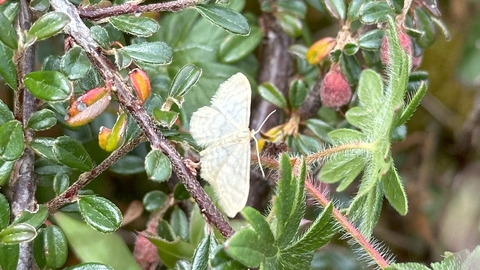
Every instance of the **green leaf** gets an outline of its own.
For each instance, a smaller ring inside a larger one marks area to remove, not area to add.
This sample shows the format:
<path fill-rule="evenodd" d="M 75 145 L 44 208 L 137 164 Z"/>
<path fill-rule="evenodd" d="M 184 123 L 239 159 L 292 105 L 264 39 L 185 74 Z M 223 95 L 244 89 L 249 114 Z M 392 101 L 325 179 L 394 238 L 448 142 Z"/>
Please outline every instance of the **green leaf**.
<path fill-rule="evenodd" d="M 168 180 L 170 178 L 172 171 L 172 166 L 170 160 L 159 150 L 153 149 L 155 150 L 150 151 L 148 155 L 146 156 L 145 161 L 145 168 L 147 175 L 149 179 L 154 181 L 161 182 Z"/>
<path fill-rule="evenodd" d="M 417 109 L 426 93 L 427 89 L 427 85 L 423 82 L 422 84 L 404 110 L 402 114 L 398 120 L 395 126 L 399 126 L 406 123 Z"/>
<path fill-rule="evenodd" d="M 364 50 L 376 51 L 380 49 L 381 44 L 383 36 L 384 36 L 384 31 L 378 29 L 374 29 L 360 36 L 358 40 L 358 45 Z"/>
<path fill-rule="evenodd" d="M 371 0 L 351 0 L 349 4 L 347 13 L 347 17 L 349 21 L 353 21 L 359 18 L 359 11 L 361 6 L 367 2 L 373 1 Z"/>
<path fill-rule="evenodd" d="M 7 161 L 3 159 L 0 158 L 0 186 L 4 185 L 10 178 L 10 175 L 14 167 L 15 163 L 15 161 Z"/>
<path fill-rule="evenodd" d="M 157 190 L 156 190 L 148 192 L 144 197 L 143 200 L 143 204 L 146 210 L 150 212 L 154 211 L 158 209 L 162 206 L 163 206 L 166 200 L 167 200 L 167 196 L 164 192 Z"/>
<path fill-rule="evenodd" d="M 88 153 L 84 147 L 76 140 L 71 137 L 67 136 L 61 136 L 56 139 L 53 148 L 53 152 L 57 160 L 63 164 L 73 169 L 84 171 L 88 171 L 93 168 L 93 164 L 91 159 Z"/>
<path fill-rule="evenodd" d="M 65 268 L 64 270 L 114 270 L 114 268 L 110 266 L 104 264 L 96 263 L 92 263 L 88 262 L 90 263 L 83 263 Z"/>
<path fill-rule="evenodd" d="M 33 95 L 38 98 L 47 101 L 53 102 L 58 101 L 62 101 L 66 100 L 69 96 L 71 91 L 71 85 L 68 79 L 61 73 L 57 71 L 36 71 L 27 74 L 24 78 L 24 84 Z"/>
<path fill-rule="evenodd" d="M 17 270 L 17 267 L 19 255 L 19 245 L 8 245 L 0 243 L 0 266 L 2 270 Z"/>
<path fill-rule="evenodd" d="M 97 25 L 95 25 L 90 28 L 90 33 L 92 37 L 102 48 L 107 49 L 110 47 L 110 41 L 108 32 L 106 31 L 104 27 Z"/>
<path fill-rule="evenodd" d="M 302 30 L 303 26 L 301 20 L 297 17 L 287 12 L 277 12 L 276 15 L 277 22 L 286 34 L 291 37 L 298 37 L 302 34 Z"/>
<path fill-rule="evenodd" d="M 430 270 L 430 268 L 422 264 L 418 263 L 392 263 L 394 264 L 390 264 L 385 270 Z M 446 268 L 445 270 L 447 270 Z"/>
<path fill-rule="evenodd" d="M 131 65 L 131 64 L 133 60 L 132 59 L 128 53 L 121 50 L 115 50 L 115 62 L 118 69 L 124 69 Z M 141 54 L 139 57 L 143 57 Z"/>
<path fill-rule="evenodd" d="M 17 244 L 31 241 L 35 238 L 37 234 L 36 229 L 32 225 L 24 223 L 16 224 L 11 225 L 4 229 L 0 233 L 0 243 L 10 244 Z"/>
<path fill-rule="evenodd" d="M 57 12 L 53 11 L 46 14 L 39 18 L 32 26 L 29 31 L 27 35 L 27 40 L 32 40 L 33 42 L 43 40 L 51 37 L 61 32 L 66 25 L 70 22 L 70 17 L 66 14 L 61 12 Z"/>
<path fill-rule="evenodd" d="M 187 64 L 180 69 L 177 73 L 173 79 L 169 89 L 169 96 L 174 98 L 178 100 L 181 97 L 183 100 L 183 96 L 188 93 L 189 90 L 197 83 L 200 78 L 202 74 L 202 69 L 197 67 L 192 64 Z M 177 104 L 181 109 L 181 104 Z"/>
<path fill-rule="evenodd" d="M 337 191 L 344 190 L 360 173 L 363 169 L 365 165 L 365 160 L 362 156 L 351 157 L 347 157 L 339 156 L 327 160 L 327 161 L 322 168 L 320 173 L 318 177 L 322 182 L 329 183 L 335 183 L 343 180 L 342 188 L 338 187 Z"/>
<path fill-rule="evenodd" d="M 98 231 L 104 233 L 110 233 L 116 231 L 120 227 L 122 219 L 122 215 L 120 211 L 117 206 L 105 198 L 91 195 L 87 195 L 85 196 L 81 196 L 78 202 L 80 212 L 87 223 L 92 227 Z"/>
<path fill-rule="evenodd" d="M 362 106 L 366 107 L 373 112 L 377 111 L 378 106 L 381 106 L 383 94 L 383 83 L 381 78 L 379 74 L 374 71 L 370 69 L 365 69 L 367 70 L 363 70 L 360 76 L 358 90 L 359 101 Z"/>
<path fill-rule="evenodd" d="M 387 2 L 394 11 L 398 14 L 400 14 L 401 13 L 404 6 L 404 0 L 387 0 Z"/>
<path fill-rule="evenodd" d="M 177 207 L 172 211 L 170 219 L 170 224 L 176 236 L 177 235 L 178 236 L 183 240 L 188 242 L 189 238 L 189 225 L 187 217 L 183 211 L 179 208 Z"/>
<path fill-rule="evenodd" d="M 140 157 L 132 155 L 126 155 L 120 159 L 108 169 L 113 172 L 122 175 L 131 175 L 141 173 L 145 171 L 144 167 L 144 159 Z"/>
<path fill-rule="evenodd" d="M 214 4 L 208 5 L 199 4 L 194 7 L 201 15 L 212 23 L 222 28 L 231 33 L 241 35 L 248 35 L 250 31 L 250 28 L 246 19 L 243 15 L 229 8 Z"/>
<path fill-rule="evenodd" d="M 40 261 L 45 262 L 45 266 L 47 266 L 54 269 L 63 266 L 67 259 L 68 251 L 68 246 L 66 238 L 61 229 L 54 225 L 50 225 L 45 228 L 39 228 L 38 235 L 34 242 L 34 256 L 37 263 Z"/>
<path fill-rule="evenodd" d="M 374 112 L 370 108 L 366 107 L 361 107 L 357 106 L 349 109 L 345 115 L 348 122 L 352 125 L 359 128 L 364 132 L 366 133 L 370 132 L 370 130 L 372 122 L 372 116 Z"/>
<path fill-rule="evenodd" d="M 392 11 L 389 5 L 385 2 L 382 2 L 376 1 L 374 2 L 367 3 L 363 5 L 362 5 L 359 11 L 359 14 L 361 22 L 365 24 L 374 24 L 385 21 L 387 20 L 387 16 L 392 14 Z"/>
<path fill-rule="evenodd" d="M 191 268 L 189 269 L 202 270 L 209 270 L 209 259 L 213 252 L 219 244 L 216 241 L 214 236 L 210 234 L 207 234 L 202 240 L 197 247 L 194 254 Z"/>
<path fill-rule="evenodd" d="M 27 128 L 30 128 L 36 131 L 41 131 L 46 130 L 54 126 L 57 122 L 55 115 L 51 110 L 47 109 L 43 109 L 39 111 L 37 111 L 30 117 L 28 121 Z"/>
<path fill-rule="evenodd" d="M 342 72 L 345 76 L 347 80 L 350 85 L 354 85 L 358 83 L 358 79 L 362 69 L 355 56 L 350 56 L 343 53 L 342 53 L 340 57 L 340 64 Z"/>
<path fill-rule="evenodd" d="M 169 241 L 157 236 L 149 234 L 142 234 L 149 239 L 158 249 L 159 255 L 162 261 L 166 266 L 171 267 L 175 265 L 176 261 L 181 259 L 190 260 L 194 253 L 195 247 L 192 245 L 182 240 L 178 237 L 173 241 Z"/>
<path fill-rule="evenodd" d="M 36 154 L 47 159 L 56 163 L 58 163 L 58 161 L 54 154 L 53 149 L 54 143 L 55 145 L 55 140 L 54 138 L 46 137 L 37 137 L 32 140 L 29 145 L 34 151 Z"/>
<path fill-rule="evenodd" d="M 349 55 L 350 56 L 356 54 L 358 52 L 359 48 L 358 44 L 355 42 L 349 42 L 344 45 L 343 52 L 345 55 Z"/>
<path fill-rule="evenodd" d="M 330 125 L 319 119 L 311 118 L 306 121 L 305 122 L 306 126 L 311 130 L 313 134 L 325 142 L 330 142 L 330 138 L 328 137 L 328 133 L 332 131 L 334 129 Z"/>
<path fill-rule="evenodd" d="M 294 109 L 296 109 L 300 107 L 304 101 L 308 91 L 308 89 L 307 85 L 304 80 L 293 80 L 290 86 L 289 95 L 289 100 L 290 106 Z"/>
<path fill-rule="evenodd" d="M 32 226 L 36 229 L 38 229 L 47 220 L 49 213 L 48 214 L 48 209 L 43 205 L 39 205 L 38 209 L 36 211 L 24 210 L 16 217 L 12 223 L 13 224 L 21 224 L 23 223 L 28 224 Z"/>
<path fill-rule="evenodd" d="M 7 1 L 1 5 L 0 6 L 0 10 L 8 19 L 11 23 L 13 23 L 17 16 L 19 11 L 20 5 L 20 3 L 15 1 Z"/>
<path fill-rule="evenodd" d="M 264 258 L 265 255 L 263 254 L 264 250 L 268 247 L 267 243 L 263 242 L 259 235 L 251 228 L 247 227 L 237 232 L 230 238 L 227 241 L 224 245 L 226 250 L 229 255 L 243 264 L 251 268 L 259 266 Z"/>
<path fill-rule="evenodd" d="M 395 210 L 401 215 L 406 215 L 408 211 L 408 204 L 405 190 L 400 178 L 395 168 L 392 166 L 385 176 L 382 180 L 383 186 L 383 191 L 387 199 Z"/>
<path fill-rule="evenodd" d="M 275 105 L 280 108 L 287 109 L 287 102 L 283 94 L 272 84 L 268 83 L 264 83 L 258 87 L 258 90 L 261 97 L 267 101 Z"/>
<path fill-rule="evenodd" d="M 2 59 L 2 61 L 0 61 L 0 74 L 1 76 L 8 85 L 14 90 L 16 90 L 18 86 L 17 85 L 17 75 L 15 65 L 13 62 L 13 50 L 6 46 L 2 43 L 0 43 L 0 59 Z"/>
<path fill-rule="evenodd" d="M 117 29 L 124 32 L 135 36 L 142 37 L 148 37 L 152 35 L 157 32 L 160 27 L 156 21 L 147 17 L 140 17 L 128 15 L 118 15 L 120 16 L 111 17 L 107 20 Z"/>
<path fill-rule="evenodd" d="M 58 173 L 70 173 L 71 171 L 68 167 L 61 165 L 56 164 L 58 163 L 53 163 L 53 162 L 49 160 L 44 158 L 41 158 L 35 162 L 35 173 L 39 175 L 55 175 Z"/>
<path fill-rule="evenodd" d="M 61 64 L 61 69 L 63 73 L 67 75 L 70 80 L 77 80 L 82 78 L 86 76 L 86 75 L 92 67 L 90 61 L 87 56 L 84 50 L 78 46 L 76 46 L 71 49 L 62 57 Z"/>
<path fill-rule="evenodd" d="M 218 53 L 219 60 L 225 63 L 233 63 L 238 61 L 244 58 L 248 55 L 253 52 L 262 40 L 263 34 L 261 30 L 257 27 L 252 27 L 250 34 L 246 37 L 235 35 L 229 35 L 220 45 Z"/>
<path fill-rule="evenodd" d="M 153 111 L 153 115 L 155 120 L 162 126 L 166 127 L 169 129 L 175 124 L 178 118 L 179 114 L 179 113 L 172 111 L 164 111 L 156 107 Z"/>
<path fill-rule="evenodd" d="M 417 30 L 419 30 L 423 32 L 424 33 L 421 37 L 417 39 L 417 42 L 422 48 L 426 48 L 432 46 L 435 41 L 437 34 L 436 28 L 429 14 L 422 8 L 416 8 L 414 12 L 414 14 Z"/>
<path fill-rule="evenodd" d="M 325 4 L 328 10 L 332 16 L 338 20 L 344 21 L 345 20 L 346 12 L 346 8 L 344 0 L 325 0 Z"/>
<path fill-rule="evenodd" d="M 4 195 L 0 193 L 0 231 L 4 229 L 8 226 L 10 219 L 10 207 L 9 203 Z"/>
<path fill-rule="evenodd" d="M 30 4 L 30 9 L 38 13 L 42 13 L 47 12 L 50 6 L 50 2 L 47 0 L 32 0 Z"/>
<path fill-rule="evenodd" d="M 166 43 L 162 42 L 146 42 L 144 43 L 140 43 L 127 46 L 123 47 L 120 51 L 124 52 L 134 59 L 147 63 L 162 65 L 168 65 L 172 60 L 172 51 L 170 47 Z"/>
<path fill-rule="evenodd" d="M 273 246 L 275 239 L 273 234 L 268 223 L 263 215 L 253 208 L 247 206 L 242 210 L 242 214 L 244 217 L 251 225 L 261 240 L 261 242 L 265 244 L 266 249 L 262 251 L 267 257 L 271 257 L 275 255 L 278 250 Z"/>
<path fill-rule="evenodd" d="M 25 145 L 24 142 L 24 136 L 21 123 L 16 120 L 12 120 L 0 126 L 0 150 L 1 158 L 7 161 L 13 161 L 21 157 L 23 153 Z"/>
<path fill-rule="evenodd" d="M 69 178 L 67 174 L 63 173 L 59 173 L 55 175 L 53 182 L 53 187 L 54 191 L 57 196 L 64 192 L 69 186 Z"/>
<path fill-rule="evenodd" d="M 17 50 L 18 44 L 16 32 L 13 26 L 13 25 L 5 15 L 3 12 L 0 12 L 0 28 L 2 29 L 2 33 L 0 36 L 0 40 L 4 45 L 13 50 Z"/>
<path fill-rule="evenodd" d="M 333 207 L 332 203 L 329 203 L 322 212 L 315 220 L 304 234 L 294 243 L 284 251 L 285 253 L 298 254 L 308 252 L 312 252 L 327 244 L 336 232 L 336 226 L 334 222 L 332 222 L 332 215 Z"/>
<path fill-rule="evenodd" d="M 205 220 L 200 212 L 198 205 L 194 205 L 194 206 L 191 212 L 189 220 L 190 220 L 189 225 L 189 227 L 190 243 L 195 246 L 198 246 L 207 233 L 206 234 L 205 227 L 206 222 Z M 178 184 L 176 187 L 177 190 L 179 186 L 183 186 L 183 183 L 182 185 Z"/>
<path fill-rule="evenodd" d="M 365 139 L 365 135 L 357 130 L 341 128 L 331 131 L 328 135 L 334 143 L 341 143 L 350 142 L 361 141 Z"/>
<path fill-rule="evenodd" d="M 133 270 L 140 270 L 141 268 L 135 261 L 132 253 L 122 238 L 117 233 L 107 234 L 99 232 L 83 222 L 66 214 L 57 211 L 53 217 L 55 222 L 62 230 L 66 237 L 70 247 L 73 252 L 80 261 L 98 262 L 95 264 L 90 263 L 70 267 L 67 269 L 74 269 L 91 270 L 95 269 L 102 270 L 124 269 Z M 103 265 L 112 265 L 108 267 Z"/>

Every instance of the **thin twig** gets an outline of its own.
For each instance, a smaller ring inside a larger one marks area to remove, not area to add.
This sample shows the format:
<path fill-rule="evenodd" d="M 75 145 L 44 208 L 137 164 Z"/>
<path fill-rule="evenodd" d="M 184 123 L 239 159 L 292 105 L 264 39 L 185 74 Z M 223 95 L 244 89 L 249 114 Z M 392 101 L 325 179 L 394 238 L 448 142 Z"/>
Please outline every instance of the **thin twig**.
<path fill-rule="evenodd" d="M 155 123 L 147 113 L 140 102 L 133 96 L 131 87 L 125 83 L 121 74 L 116 70 L 114 65 L 108 57 L 102 53 L 102 50 L 89 34 L 89 30 L 81 20 L 75 7 L 69 2 L 65 0 L 51 0 L 52 7 L 56 10 L 68 14 L 71 20 L 69 24 L 65 27 L 65 32 L 71 36 L 79 46 L 83 48 L 93 65 L 99 72 L 105 81 L 111 82 L 117 98 L 124 111 L 128 111 L 144 133 L 151 145 L 153 149 L 159 149 L 168 157 L 172 164 L 172 168 L 199 206 L 207 221 L 217 227 L 223 236 L 227 238 L 231 236 L 234 232 L 232 228 L 222 215 L 202 188 L 196 179 L 185 165 L 181 156 L 171 144 L 157 128 Z"/>

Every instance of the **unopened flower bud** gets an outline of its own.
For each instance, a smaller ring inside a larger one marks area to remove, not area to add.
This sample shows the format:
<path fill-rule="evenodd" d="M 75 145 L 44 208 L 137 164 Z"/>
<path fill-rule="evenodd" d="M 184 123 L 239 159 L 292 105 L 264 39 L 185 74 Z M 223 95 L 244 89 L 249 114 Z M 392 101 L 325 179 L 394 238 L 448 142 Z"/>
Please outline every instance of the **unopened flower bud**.
<path fill-rule="evenodd" d="M 88 91 L 77 99 L 73 101 L 67 110 L 66 123 L 70 126 L 75 127 L 84 125 L 90 122 L 103 112 L 110 102 L 111 98 L 110 94 L 110 90 L 105 87 L 99 87 Z"/>
<path fill-rule="evenodd" d="M 398 36 L 400 44 L 403 50 L 404 49 L 406 53 L 410 56 L 412 55 L 412 46 L 410 38 L 407 34 L 400 29 L 398 29 Z M 388 65 L 390 60 L 389 49 L 389 45 L 387 36 L 385 35 L 382 40 L 380 52 L 381 54 L 381 60 L 384 65 Z"/>
<path fill-rule="evenodd" d="M 130 79 L 132 86 L 134 89 L 139 99 L 142 103 L 150 96 L 151 91 L 151 87 L 148 75 L 142 70 L 137 68 L 132 70 L 129 74 Z"/>
<path fill-rule="evenodd" d="M 346 104 L 350 101 L 352 94 L 351 88 L 346 80 L 344 76 L 339 70 L 335 69 L 331 69 L 325 76 L 322 82 L 320 90 L 321 103 L 325 106 L 333 108 L 338 108 Z"/>

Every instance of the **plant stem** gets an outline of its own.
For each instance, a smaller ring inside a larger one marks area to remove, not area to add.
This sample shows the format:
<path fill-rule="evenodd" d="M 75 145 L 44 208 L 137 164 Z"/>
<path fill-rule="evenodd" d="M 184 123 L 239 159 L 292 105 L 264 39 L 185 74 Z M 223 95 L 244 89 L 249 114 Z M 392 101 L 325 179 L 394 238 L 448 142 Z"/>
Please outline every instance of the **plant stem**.
<path fill-rule="evenodd" d="M 50 214 L 53 214 L 57 209 L 65 204 L 70 203 L 76 200 L 78 198 L 76 196 L 79 190 L 83 188 L 99 175 L 106 170 L 115 163 L 122 157 L 129 153 L 134 149 L 141 143 L 146 141 L 146 136 L 140 135 L 126 143 L 116 150 L 107 158 L 94 168 L 90 171 L 84 173 L 79 176 L 78 180 L 74 183 L 66 190 L 63 193 L 46 203 L 46 207 L 48 208 Z"/>
<path fill-rule="evenodd" d="M 131 87 L 125 83 L 121 74 L 116 70 L 114 65 L 108 57 L 102 53 L 102 50 L 89 34 L 89 30 L 81 20 L 75 7 L 69 2 L 65 0 L 50 0 L 51 4 L 54 9 L 65 13 L 70 17 L 71 21 L 65 28 L 65 32 L 71 36 L 79 46 L 83 48 L 93 65 L 99 72 L 105 81 L 111 82 L 118 101 L 124 110 L 129 112 L 144 133 L 153 148 L 161 150 L 170 160 L 174 171 L 189 192 L 195 200 L 208 222 L 218 228 L 222 235 L 227 238 L 231 236 L 234 232 L 232 228 L 222 215 L 202 188 L 199 183 L 184 163 L 183 159 L 172 145 L 157 128 L 155 123 L 147 113 L 140 102 L 133 96 Z"/>

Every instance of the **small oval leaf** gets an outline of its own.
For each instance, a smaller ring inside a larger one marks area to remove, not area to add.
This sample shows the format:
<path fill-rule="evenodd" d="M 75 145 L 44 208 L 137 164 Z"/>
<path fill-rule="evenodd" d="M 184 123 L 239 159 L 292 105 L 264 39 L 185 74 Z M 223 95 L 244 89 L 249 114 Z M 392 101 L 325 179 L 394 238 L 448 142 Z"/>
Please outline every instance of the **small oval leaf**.
<path fill-rule="evenodd" d="M 54 225 L 51 225 L 44 228 L 39 229 L 38 235 L 34 242 L 34 255 L 37 261 L 37 257 L 43 262 L 43 258 L 47 267 L 54 269 L 59 268 L 66 262 L 68 253 L 68 246 L 66 238 L 61 229 Z"/>
<path fill-rule="evenodd" d="M 78 202 L 80 212 L 87 223 L 92 227 L 98 231 L 105 233 L 110 233 L 116 231 L 120 227 L 122 219 L 122 215 L 120 211 L 117 206 L 110 201 L 102 197 L 91 195 L 87 195 L 85 196 L 81 196 Z"/>
<path fill-rule="evenodd" d="M 170 178 L 172 170 L 172 166 L 170 160 L 159 150 L 154 149 L 146 156 L 145 161 L 145 169 L 148 176 L 150 180 L 161 182 L 168 180 Z"/>
<path fill-rule="evenodd" d="M 16 32 L 13 26 L 13 25 L 5 15 L 3 12 L 0 12 L 0 28 L 2 29 L 2 33 L 0 35 L 0 41 L 9 48 L 13 50 L 17 50 L 18 44 Z"/>
<path fill-rule="evenodd" d="M 195 6 L 196 10 L 205 18 L 214 24 L 222 28 L 231 33 L 241 35 L 248 35 L 250 31 L 250 28 L 246 19 L 243 15 L 229 8 L 222 6 L 214 4 L 210 5 L 204 5 L 200 4 Z"/>
<path fill-rule="evenodd" d="M 47 101 L 53 102 L 58 101 L 62 101 L 66 100 L 69 96 L 71 91 L 71 85 L 69 80 L 61 73 L 57 71 L 36 71 L 27 74 L 24 78 L 24 84 L 33 95 L 38 98 Z"/>
<path fill-rule="evenodd" d="M 12 161 L 18 159 L 23 153 L 25 145 L 24 144 L 24 140 L 23 136 L 24 136 L 21 123 L 15 120 L 13 120 L 6 123 L 0 127 L 0 150 L 1 158 L 7 161 Z"/>
<path fill-rule="evenodd" d="M 92 169 L 93 165 L 92 161 L 88 153 L 82 145 L 76 140 L 71 137 L 67 136 L 61 136 L 55 140 L 53 148 L 53 152 L 57 160 L 63 164 L 71 168 L 82 171 L 88 171 Z"/>
<path fill-rule="evenodd" d="M 89 71 L 91 67 L 91 64 L 84 50 L 77 46 L 76 46 L 71 49 L 62 57 L 61 64 L 61 68 L 64 74 L 66 74 L 70 80 L 77 80 L 83 78 Z"/>
<path fill-rule="evenodd" d="M 39 131 L 46 130 L 54 126 L 57 122 L 55 115 L 51 110 L 47 109 L 43 109 L 41 110 L 36 112 L 32 115 L 28 121 L 27 127 L 32 129 L 36 131 Z"/>
<path fill-rule="evenodd" d="M 285 98 L 283 94 L 272 84 L 268 83 L 264 83 L 258 87 L 258 90 L 261 97 L 267 101 L 279 107 L 280 108 L 287 109 L 287 103 Z"/>
<path fill-rule="evenodd" d="M 235 35 L 229 35 L 221 44 L 219 49 L 218 56 L 220 60 L 225 63 L 231 63 L 236 62 L 244 58 L 249 54 L 253 52 L 260 42 L 261 42 L 263 35 L 262 31 L 257 27 L 252 27 L 250 34 L 246 37 Z"/>
<path fill-rule="evenodd" d="M 164 204 L 167 199 L 167 195 L 161 191 L 157 190 L 156 190 L 149 192 L 144 196 L 143 201 L 144 206 L 147 211 L 151 212 L 159 208 Z"/>
<path fill-rule="evenodd" d="M 149 42 L 147 43 L 140 43 L 126 46 L 120 50 L 125 53 L 132 58 L 144 62 L 154 64 L 164 65 L 169 64 L 172 60 L 172 51 L 170 47 L 166 43 L 162 42 Z"/>
<path fill-rule="evenodd" d="M 119 15 L 121 16 L 110 17 L 109 20 L 110 24 L 119 30 L 132 35 L 140 37 L 148 37 L 152 35 L 157 32 L 160 27 L 158 23 L 154 20 L 147 17 L 139 17 L 127 15 Z"/>
<path fill-rule="evenodd" d="M 55 12 L 50 12 L 44 15 L 37 20 L 32 26 L 29 31 L 27 40 L 33 39 L 37 41 L 43 40 L 53 36 L 57 34 L 62 31 L 65 26 L 71 21 L 68 15 L 62 12 L 57 12 L 53 11 Z"/>
<path fill-rule="evenodd" d="M 15 224 L 11 225 L 0 232 L 0 241 L 1 243 L 10 244 L 15 244 L 32 241 L 36 236 L 37 234 L 36 230 L 32 225 L 24 223 L 19 223 L 21 224 Z"/>

